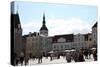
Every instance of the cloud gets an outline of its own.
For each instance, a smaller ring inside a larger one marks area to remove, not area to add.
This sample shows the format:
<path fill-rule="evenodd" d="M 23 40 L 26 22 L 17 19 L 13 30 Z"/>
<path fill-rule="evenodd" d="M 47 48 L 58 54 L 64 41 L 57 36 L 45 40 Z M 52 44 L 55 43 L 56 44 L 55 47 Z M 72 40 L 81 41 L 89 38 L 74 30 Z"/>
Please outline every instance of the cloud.
<path fill-rule="evenodd" d="M 49 30 L 49 34 L 50 36 L 64 34 L 68 34 L 75 33 L 73 34 L 82 33 L 87 33 L 91 31 L 91 23 L 88 22 L 80 19 L 81 18 L 70 18 L 69 20 L 61 19 L 52 19 L 46 20 L 46 25 Z M 31 32 L 38 32 L 42 25 L 42 21 L 37 22 L 39 21 L 35 22 L 37 21 L 32 21 L 30 22 L 26 23 L 28 24 L 23 24 L 23 31 L 24 33 Z"/>
<path fill-rule="evenodd" d="M 59 19 L 53 19 L 46 21 L 48 22 L 47 25 L 50 30 L 49 34 L 52 36 L 53 35 L 65 34 L 76 33 L 74 34 L 81 33 L 87 33 L 91 31 L 91 23 L 89 23 L 80 19 L 81 18 L 70 18 L 69 20 Z"/>
<path fill-rule="evenodd" d="M 37 21 L 29 21 L 31 22 L 23 23 L 22 26 L 23 30 L 23 34 L 28 34 L 30 32 L 39 32 L 39 30 L 42 25 L 42 23 Z"/>

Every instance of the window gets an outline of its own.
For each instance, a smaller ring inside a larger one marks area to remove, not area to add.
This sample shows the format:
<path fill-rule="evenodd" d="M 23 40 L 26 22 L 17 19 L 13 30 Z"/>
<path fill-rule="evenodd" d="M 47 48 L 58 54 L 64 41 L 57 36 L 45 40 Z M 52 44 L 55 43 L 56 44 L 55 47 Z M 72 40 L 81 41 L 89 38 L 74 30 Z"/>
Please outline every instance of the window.
<path fill-rule="evenodd" d="M 63 48 L 63 45 L 61 45 L 61 48 Z"/>
<path fill-rule="evenodd" d="M 18 24 L 18 28 L 22 27 L 20 25 L 20 24 Z"/>
<path fill-rule="evenodd" d="M 59 37 L 58 42 L 66 42 L 66 39 L 64 38 L 60 38 Z"/>
<path fill-rule="evenodd" d="M 45 33 L 47 33 L 46 31 Z"/>
<path fill-rule="evenodd" d="M 91 37 L 89 40 L 91 41 Z"/>
<path fill-rule="evenodd" d="M 67 48 L 67 45 L 65 45 L 65 48 Z"/>
<path fill-rule="evenodd" d="M 56 48 L 56 45 L 54 45 L 54 48 Z"/>

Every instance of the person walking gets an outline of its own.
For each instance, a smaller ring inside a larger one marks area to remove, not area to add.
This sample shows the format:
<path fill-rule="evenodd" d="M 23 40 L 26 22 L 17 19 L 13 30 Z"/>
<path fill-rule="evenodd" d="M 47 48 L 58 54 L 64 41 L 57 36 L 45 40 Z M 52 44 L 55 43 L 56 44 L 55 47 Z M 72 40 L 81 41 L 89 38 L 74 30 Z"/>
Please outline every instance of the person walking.
<path fill-rule="evenodd" d="M 25 58 L 25 65 L 27 65 L 29 60 L 29 57 L 27 55 Z"/>
<path fill-rule="evenodd" d="M 70 52 L 67 52 L 66 55 L 66 60 L 69 64 L 71 61 L 71 56 Z"/>
<path fill-rule="evenodd" d="M 78 62 L 78 54 L 79 56 L 78 52 L 75 51 L 73 55 L 73 60 L 76 62 Z"/>
<path fill-rule="evenodd" d="M 22 52 L 21 51 L 20 60 L 21 65 L 23 65 L 24 57 L 24 53 Z"/>
<path fill-rule="evenodd" d="M 53 57 L 52 59 L 53 55 L 54 54 L 50 54 L 50 61 L 52 61 Z"/>
<path fill-rule="evenodd" d="M 89 59 L 91 59 L 92 50 L 91 52 L 90 48 L 88 51 Z"/>
<path fill-rule="evenodd" d="M 80 62 L 84 62 L 85 60 L 83 54 L 83 52 L 81 51 L 79 52 L 78 61 Z"/>
<path fill-rule="evenodd" d="M 84 51 L 85 59 L 88 59 L 88 50 L 86 48 Z"/>
<path fill-rule="evenodd" d="M 20 60 L 18 56 L 16 59 L 16 64 L 17 66 Z"/>
<path fill-rule="evenodd" d="M 94 61 L 97 61 L 97 50 L 96 48 L 93 52 L 93 55 Z"/>
<path fill-rule="evenodd" d="M 42 54 L 40 57 L 40 63 L 42 63 Z"/>

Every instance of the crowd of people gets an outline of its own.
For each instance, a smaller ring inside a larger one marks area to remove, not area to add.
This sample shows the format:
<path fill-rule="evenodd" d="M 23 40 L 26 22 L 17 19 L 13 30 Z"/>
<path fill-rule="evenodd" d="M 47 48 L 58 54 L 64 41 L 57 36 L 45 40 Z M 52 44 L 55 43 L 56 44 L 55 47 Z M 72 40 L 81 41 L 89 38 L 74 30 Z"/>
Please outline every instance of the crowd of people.
<path fill-rule="evenodd" d="M 87 49 L 83 49 L 85 50 L 81 50 L 72 52 L 66 53 L 66 58 L 67 62 L 71 62 L 71 60 L 74 60 L 76 62 L 84 62 L 86 58 L 87 59 L 91 59 L 91 54 L 93 57 L 95 62 L 96 60 L 97 62 L 97 49 L 93 50 Z"/>
<path fill-rule="evenodd" d="M 29 56 L 26 58 L 27 57 L 22 54 L 21 56 L 17 57 L 17 54 L 15 57 L 15 65 L 21 64 L 22 66 L 24 61 L 26 66 L 27 64 L 28 66 L 28 61 L 31 59 L 35 60 L 33 61 L 38 60 L 37 64 L 38 63 L 42 63 L 42 58 L 45 57 L 48 59 L 48 57 L 50 57 L 50 61 L 53 61 L 55 59 L 60 59 L 60 56 L 65 57 L 65 59 L 67 62 L 68 63 L 72 62 L 70 61 L 80 62 L 84 62 L 86 58 L 87 59 L 91 59 L 91 54 L 93 57 L 94 61 L 97 61 L 97 49 L 92 50 L 88 49 L 83 49 L 85 50 L 81 49 L 76 51 L 67 52 L 63 54 L 50 54 L 46 56 L 41 55 L 39 56 L 30 56 L 32 57 Z"/>

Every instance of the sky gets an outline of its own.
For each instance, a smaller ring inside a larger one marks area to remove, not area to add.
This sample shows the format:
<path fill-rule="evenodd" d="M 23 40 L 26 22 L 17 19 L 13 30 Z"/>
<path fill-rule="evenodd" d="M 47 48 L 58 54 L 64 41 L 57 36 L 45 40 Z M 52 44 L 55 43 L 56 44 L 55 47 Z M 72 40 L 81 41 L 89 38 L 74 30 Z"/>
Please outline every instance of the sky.
<path fill-rule="evenodd" d="M 97 19 L 97 7 L 95 6 L 80 5 L 76 5 L 72 4 L 74 5 L 62 4 L 48 3 L 32 2 L 23 2 L 19 1 L 21 2 L 16 1 L 14 7 L 15 7 L 14 12 L 16 13 L 18 12 L 19 14 L 21 25 L 23 29 L 23 35 L 26 34 L 28 34 L 30 32 L 39 32 L 40 29 L 42 25 L 43 17 L 43 13 L 45 13 L 45 17 L 46 25 L 49 31 L 49 36 L 59 35 L 64 34 L 70 34 L 75 33 L 73 34 L 83 33 L 81 34 L 90 33 L 91 31 L 91 27 L 96 23 Z"/>

